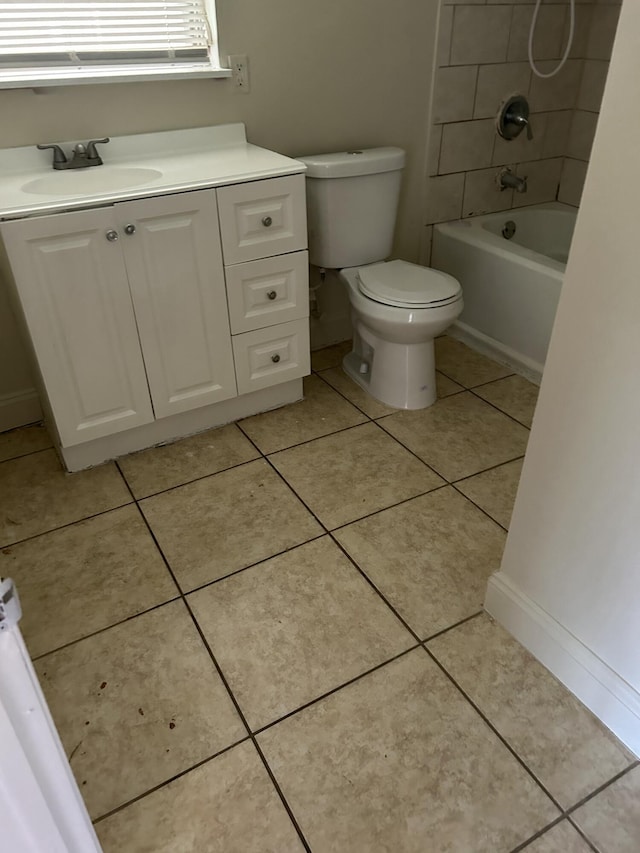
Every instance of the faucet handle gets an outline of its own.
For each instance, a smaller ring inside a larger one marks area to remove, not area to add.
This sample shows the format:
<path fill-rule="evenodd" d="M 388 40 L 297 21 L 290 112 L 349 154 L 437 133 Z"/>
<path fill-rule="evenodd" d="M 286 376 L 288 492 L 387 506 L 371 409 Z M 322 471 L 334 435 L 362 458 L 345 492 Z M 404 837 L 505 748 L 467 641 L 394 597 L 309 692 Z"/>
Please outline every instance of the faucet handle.
<path fill-rule="evenodd" d="M 67 162 L 67 158 L 63 150 L 60 145 L 56 144 L 38 144 L 36 147 L 40 150 L 52 149 L 54 153 L 53 156 L 53 161 L 54 167 L 58 164 L 62 164 Z"/>
<path fill-rule="evenodd" d="M 106 137 L 101 139 L 91 140 L 87 142 L 86 150 L 86 154 L 88 159 L 101 159 L 96 148 L 96 144 L 105 144 L 111 141 L 109 137 Z"/>

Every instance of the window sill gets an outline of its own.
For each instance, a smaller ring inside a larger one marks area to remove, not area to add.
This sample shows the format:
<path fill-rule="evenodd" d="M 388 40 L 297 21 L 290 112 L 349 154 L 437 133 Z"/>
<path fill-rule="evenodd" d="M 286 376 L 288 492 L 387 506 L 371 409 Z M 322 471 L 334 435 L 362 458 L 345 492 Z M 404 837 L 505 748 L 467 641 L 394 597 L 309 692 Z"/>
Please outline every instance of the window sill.
<path fill-rule="evenodd" d="M 232 74 L 231 69 L 198 64 L 192 64 L 147 66 L 142 68 L 138 66 L 109 66 L 89 68 L 73 68 L 43 69 L 38 75 L 38 70 L 31 68 L 0 72 L 0 89 L 32 88 L 37 89 L 75 85 L 153 81 L 179 80 L 184 79 L 229 78 Z"/>

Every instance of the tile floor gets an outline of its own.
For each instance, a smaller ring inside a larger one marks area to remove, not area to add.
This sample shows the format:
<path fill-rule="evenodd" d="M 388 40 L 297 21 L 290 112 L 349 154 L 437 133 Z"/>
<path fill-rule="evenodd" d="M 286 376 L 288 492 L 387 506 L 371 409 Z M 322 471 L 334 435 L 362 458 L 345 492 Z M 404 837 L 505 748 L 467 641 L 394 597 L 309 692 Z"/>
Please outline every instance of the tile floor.
<path fill-rule="evenodd" d="M 339 367 L 344 344 L 314 354 L 304 402 L 74 475 L 63 474 L 43 427 L 30 427 L 0 436 L 0 575 L 15 577 L 24 606 L 23 633 L 105 853 L 259 853 L 311 850 L 315 853 L 476 853 L 525 850 L 535 853 L 636 853 L 640 848 L 640 765 L 564 688 L 481 610 L 487 578 L 499 566 L 536 400 L 536 387 L 448 337 L 437 340 L 439 402 L 423 412 L 398 412 L 368 398 Z"/>

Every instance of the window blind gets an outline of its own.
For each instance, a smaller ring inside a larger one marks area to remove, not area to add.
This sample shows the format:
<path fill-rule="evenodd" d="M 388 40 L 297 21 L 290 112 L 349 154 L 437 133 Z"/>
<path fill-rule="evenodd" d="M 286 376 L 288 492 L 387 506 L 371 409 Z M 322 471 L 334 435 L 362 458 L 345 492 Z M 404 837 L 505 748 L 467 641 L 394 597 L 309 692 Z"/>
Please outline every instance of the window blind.
<path fill-rule="evenodd" d="M 53 67 L 128 64 L 196 62 L 208 61 L 213 38 L 207 18 L 205 0 L 87 0 L 0 0 L 0 68 Z"/>

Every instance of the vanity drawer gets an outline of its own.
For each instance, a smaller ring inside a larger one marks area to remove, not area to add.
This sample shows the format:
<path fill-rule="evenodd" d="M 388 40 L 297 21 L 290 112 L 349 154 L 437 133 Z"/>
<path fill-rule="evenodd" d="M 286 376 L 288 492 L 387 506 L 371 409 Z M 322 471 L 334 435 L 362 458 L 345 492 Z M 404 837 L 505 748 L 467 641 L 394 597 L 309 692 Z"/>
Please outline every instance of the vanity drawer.
<path fill-rule="evenodd" d="M 218 206 L 225 264 L 235 264 L 263 257 L 305 249 L 307 245 L 306 213 L 304 177 L 302 174 L 223 187 L 217 190 Z"/>
<path fill-rule="evenodd" d="M 244 394 L 310 374 L 310 356 L 309 325 L 307 319 L 302 319 L 234 336 L 232 340 L 236 371 L 238 394 Z"/>
<path fill-rule="evenodd" d="M 308 253 L 303 251 L 226 267 L 225 271 L 231 330 L 233 334 L 249 331 L 308 316 Z"/>

